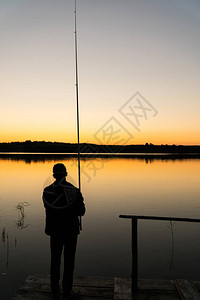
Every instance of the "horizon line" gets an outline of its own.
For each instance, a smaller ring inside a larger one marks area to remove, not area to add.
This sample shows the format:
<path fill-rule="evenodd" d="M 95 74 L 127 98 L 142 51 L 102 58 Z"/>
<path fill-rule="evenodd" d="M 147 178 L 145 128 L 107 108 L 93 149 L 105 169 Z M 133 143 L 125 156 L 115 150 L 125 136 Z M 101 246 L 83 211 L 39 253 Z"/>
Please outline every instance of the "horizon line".
<path fill-rule="evenodd" d="M 170 144 L 155 144 L 147 142 L 142 144 L 99 144 L 88 142 L 80 142 L 80 144 L 89 144 L 99 146 L 148 146 L 146 145 L 151 146 L 200 146 L 200 144 L 174 144 L 176 143 Z M 36 140 L 27 140 L 23 141 L 18 141 L 4 142 L 0 142 L 0 144 L 4 144 L 19 143 L 52 143 L 65 144 L 69 144 L 78 145 L 78 143 L 76 142 L 62 142 L 54 141 Z"/>

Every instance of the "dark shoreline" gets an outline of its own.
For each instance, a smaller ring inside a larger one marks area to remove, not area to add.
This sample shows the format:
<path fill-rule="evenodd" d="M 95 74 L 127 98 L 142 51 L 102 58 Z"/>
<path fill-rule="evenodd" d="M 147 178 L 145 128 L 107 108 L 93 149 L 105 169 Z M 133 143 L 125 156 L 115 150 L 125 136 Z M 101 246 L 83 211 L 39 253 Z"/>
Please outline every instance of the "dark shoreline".
<path fill-rule="evenodd" d="M 78 151 L 83 154 L 99 155 L 100 154 L 119 155 L 124 154 L 133 155 L 142 154 L 147 155 L 151 154 L 154 155 L 157 153 L 158 155 L 162 154 L 164 155 L 168 154 L 181 155 L 195 155 L 200 154 L 200 145 L 156 145 L 147 143 L 143 145 L 100 145 L 88 143 L 81 143 L 78 147 L 78 144 L 74 143 L 44 142 L 46 141 L 26 141 L 23 142 L 0 143 L 0 153 L 35 153 L 42 154 L 40 153 L 48 154 L 46 153 L 65 154 L 73 154 L 75 155 Z"/>

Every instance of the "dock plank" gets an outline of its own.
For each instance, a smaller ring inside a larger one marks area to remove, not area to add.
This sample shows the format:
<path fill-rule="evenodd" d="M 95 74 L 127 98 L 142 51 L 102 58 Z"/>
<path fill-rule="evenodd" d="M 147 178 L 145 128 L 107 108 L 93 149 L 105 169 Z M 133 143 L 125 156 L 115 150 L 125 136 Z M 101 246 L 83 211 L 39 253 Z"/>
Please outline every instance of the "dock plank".
<path fill-rule="evenodd" d="M 133 299 L 138 300 L 200 300 L 200 281 L 179 280 L 139 280 L 138 284 L 139 288 L 137 293 L 134 294 Z M 95 277 L 76 277 L 74 281 L 73 289 L 80 292 L 80 300 L 132 300 L 131 291 L 131 278 L 125 278 Z M 12 299 L 15 300 L 50 300 L 52 297 L 50 286 L 50 275 L 31 275 L 28 276 Z M 62 294 L 58 297 L 55 298 L 58 300 L 63 299 Z"/>
<path fill-rule="evenodd" d="M 183 279 L 179 279 L 177 280 L 176 281 L 177 289 L 179 292 L 181 299 L 186 300 L 200 300 L 200 282 L 196 281 L 192 281 Z"/>
<path fill-rule="evenodd" d="M 54 299 L 59 300 L 63 300 L 63 298 L 62 293 L 60 296 L 56 296 L 56 298 L 53 298 L 51 294 L 32 293 L 27 293 L 29 294 L 19 294 L 15 295 L 15 297 L 11 299 L 14 300 L 52 300 Z M 81 295 L 80 298 L 77 299 L 82 300 L 106 300 L 111 299 L 113 298 L 97 297 L 85 296 Z"/>
<path fill-rule="evenodd" d="M 117 299 L 124 300 L 131 299 L 131 279 L 129 278 L 116 278 L 118 277 L 114 278 L 114 300 L 119 300 Z"/>
<path fill-rule="evenodd" d="M 86 295 L 91 296 L 98 297 L 103 294 L 107 297 L 112 297 L 113 293 L 113 279 L 111 278 L 83 277 L 79 277 L 74 279 L 74 283 L 73 286 L 74 290 L 78 290 L 80 291 L 82 295 Z M 50 281 L 49 277 L 43 278 L 39 276 L 35 275 L 33 276 L 29 276 L 20 287 L 19 290 L 23 292 L 27 291 L 31 292 L 49 292 L 50 290 Z"/>
<path fill-rule="evenodd" d="M 138 285 L 139 285 L 139 289 L 137 293 L 135 293 L 133 299 L 136 300 L 176 300 L 180 299 L 179 295 L 176 289 L 172 280 L 139 280 Z M 131 292 L 131 279 L 129 278 L 115 278 L 114 281 L 114 300 L 130 300 L 132 299 Z"/>
<path fill-rule="evenodd" d="M 103 277 L 75 277 L 74 280 L 73 289 L 80 292 L 80 300 L 90 300 L 92 299 L 97 300 L 106 300 L 113 299 L 113 291 L 114 287 L 113 278 Z M 20 287 L 17 294 L 13 296 L 13 300 L 28 300 L 39 299 L 43 300 L 52 299 L 52 296 L 50 286 L 50 276 L 46 275 L 29 275 Z M 61 295 L 55 299 L 62 299 L 62 295 Z"/>
<path fill-rule="evenodd" d="M 27 293 L 23 294 L 19 293 L 13 296 L 12 300 L 39 300 L 37 299 L 42 300 L 50 300 L 50 299 L 52 300 L 52 295 L 47 293 L 36 293 L 32 292 L 34 293 Z M 63 297 L 61 299 L 61 296 L 56 300 L 60 300 L 62 299 L 63 300 Z"/>
<path fill-rule="evenodd" d="M 138 285 L 139 289 L 146 290 L 146 289 L 150 290 L 152 289 L 156 290 L 160 290 L 175 291 L 176 289 L 175 285 L 173 280 L 159 280 L 143 279 L 138 281 Z"/>
<path fill-rule="evenodd" d="M 91 286 L 96 287 L 94 286 L 100 287 L 104 287 L 113 288 L 114 284 L 113 278 L 109 277 L 75 277 L 74 280 L 74 286 Z"/>
<path fill-rule="evenodd" d="M 87 276 L 89 277 L 85 277 L 79 276 L 81 277 L 75 277 L 74 280 L 74 285 L 80 286 L 78 285 L 91 286 L 96 286 L 100 287 L 100 286 L 104 287 L 108 286 L 109 287 L 113 287 L 113 278 L 109 277 L 93 277 Z M 50 275 L 44 275 L 38 274 L 40 275 L 35 274 L 37 275 L 29 275 L 24 282 L 32 284 L 34 283 L 45 284 L 49 285 L 50 283 Z"/>

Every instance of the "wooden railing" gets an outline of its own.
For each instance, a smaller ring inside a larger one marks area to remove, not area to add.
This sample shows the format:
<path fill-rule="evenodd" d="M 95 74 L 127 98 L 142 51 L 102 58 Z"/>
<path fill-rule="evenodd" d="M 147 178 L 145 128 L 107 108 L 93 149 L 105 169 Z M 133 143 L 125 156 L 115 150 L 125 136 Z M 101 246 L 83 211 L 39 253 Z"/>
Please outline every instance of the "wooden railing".
<path fill-rule="evenodd" d="M 185 222 L 189 222 L 200 223 L 200 219 L 180 218 L 166 217 L 148 216 L 128 215 L 122 215 L 118 216 L 121 218 L 130 219 L 132 220 L 132 296 L 138 289 L 138 228 L 138 221 L 139 219 L 148 220 L 157 220 L 172 221 Z"/>

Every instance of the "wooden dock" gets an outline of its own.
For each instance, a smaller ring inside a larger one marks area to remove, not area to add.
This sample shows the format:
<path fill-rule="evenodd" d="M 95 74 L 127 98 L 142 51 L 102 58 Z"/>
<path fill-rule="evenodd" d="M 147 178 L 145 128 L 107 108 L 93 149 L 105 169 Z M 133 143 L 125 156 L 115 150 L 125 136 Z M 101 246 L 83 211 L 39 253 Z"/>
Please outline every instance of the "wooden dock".
<path fill-rule="evenodd" d="M 79 300 L 107 300 L 111 299 L 118 300 L 175 300 L 179 299 L 184 300 L 200 300 L 200 281 L 176 280 L 139 280 L 138 285 L 139 289 L 132 299 L 131 296 L 131 279 L 129 278 L 81 277 L 74 278 L 74 284 L 73 289 L 80 292 Z M 50 288 L 50 279 L 49 275 L 32 275 L 27 278 L 13 297 L 12 300 L 45 300 L 56 299 L 60 300 L 63 299 L 62 295 L 53 298 Z"/>

